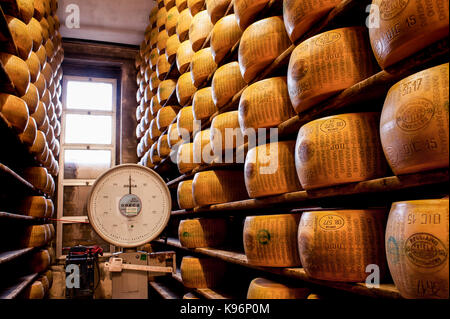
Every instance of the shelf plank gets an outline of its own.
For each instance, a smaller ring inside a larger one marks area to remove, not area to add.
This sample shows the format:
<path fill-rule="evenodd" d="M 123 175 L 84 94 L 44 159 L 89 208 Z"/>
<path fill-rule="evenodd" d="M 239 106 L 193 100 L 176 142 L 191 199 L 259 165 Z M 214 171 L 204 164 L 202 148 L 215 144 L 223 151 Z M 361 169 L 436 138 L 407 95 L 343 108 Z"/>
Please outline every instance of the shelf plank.
<path fill-rule="evenodd" d="M 191 290 L 195 293 L 207 299 L 220 300 L 224 300 L 233 299 L 232 297 L 228 295 L 216 290 L 217 289 L 203 288 L 197 288 L 195 289 L 189 289 Z M 180 271 L 179 270 L 174 274 L 172 276 L 173 278 L 180 283 L 183 284 L 183 282 Z"/>
<path fill-rule="evenodd" d="M 17 297 L 23 290 L 37 278 L 38 274 L 36 273 L 37 274 L 33 274 L 22 277 L 17 280 L 17 283 L 7 288 L 0 292 L 0 299 L 13 299 Z"/>
<path fill-rule="evenodd" d="M 162 298 L 172 300 L 181 299 L 180 296 L 179 296 L 172 291 L 170 289 L 167 285 L 159 282 L 156 282 L 150 281 L 149 284 Z"/>
<path fill-rule="evenodd" d="M 4 176 L 15 181 L 22 186 L 26 188 L 30 191 L 41 195 L 42 193 L 38 190 L 30 183 L 23 178 L 15 172 L 5 165 L 0 163 L 0 176 Z"/>
<path fill-rule="evenodd" d="M 0 219 L 4 219 L 19 220 L 23 220 L 30 221 L 37 220 L 37 218 L 30 216 L 28 216 L 16 214 L 11 213 L 3 212 L 0 211 Z"/>
<path fill-rule="evenodd" d="M 25 249 L 21 249 L 12 251 L 0 252 L 0 265 L 6 263 L 22 256 L 32 251 L 35 248 L 23 248 Z"/>

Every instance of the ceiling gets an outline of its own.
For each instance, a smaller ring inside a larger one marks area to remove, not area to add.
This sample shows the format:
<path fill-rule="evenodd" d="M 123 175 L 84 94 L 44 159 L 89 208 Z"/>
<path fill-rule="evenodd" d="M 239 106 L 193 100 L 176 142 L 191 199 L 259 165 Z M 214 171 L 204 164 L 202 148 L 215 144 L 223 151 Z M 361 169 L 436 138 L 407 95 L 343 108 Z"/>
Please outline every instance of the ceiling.
<path fill-rule="evenodd" d="M 148 19 L 150 11 L 156 6 L 156 1 L 152 0 L 59 0 L 58 16 L 61 22 L 61 28 L 60 30 L 62 37 L 115 43 L 133 45 L 140 45 L 144 37 L 144 31 L 148 24 Z M 68 28 L 66 24 L 66 20 L 72 12 L 66 12 L 67 7 L 74 4 L 80 8 L 80 28 Z"/>

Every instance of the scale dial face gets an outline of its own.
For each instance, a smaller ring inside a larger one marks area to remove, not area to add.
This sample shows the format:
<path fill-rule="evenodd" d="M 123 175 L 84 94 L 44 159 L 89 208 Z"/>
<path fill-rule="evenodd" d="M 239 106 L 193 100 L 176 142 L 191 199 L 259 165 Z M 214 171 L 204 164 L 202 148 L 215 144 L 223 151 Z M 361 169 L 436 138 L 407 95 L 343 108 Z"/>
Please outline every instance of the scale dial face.
<path fill-rule="evenodd" d="M 99 236 L 111 244 L 125 248 L 134 248 L 145 244 L 158 237 L 167 225 L 170 217 L 171 209 L 171 198 L 170 193 L 163 179 L 155 172 L 143 166 L 130 164 L 115 167 L 99 177 L 94 184 L 90 196 L 88 206 L 88 215 L 90 223 Z"/>

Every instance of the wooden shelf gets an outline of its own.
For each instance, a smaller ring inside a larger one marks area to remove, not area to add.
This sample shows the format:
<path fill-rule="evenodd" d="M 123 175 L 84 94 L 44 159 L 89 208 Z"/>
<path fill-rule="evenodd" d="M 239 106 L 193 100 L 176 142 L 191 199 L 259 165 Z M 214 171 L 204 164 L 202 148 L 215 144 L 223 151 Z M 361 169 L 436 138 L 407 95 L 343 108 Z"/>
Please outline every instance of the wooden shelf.
<path fill-rule="evenodd" d="M 37 218 L 29 216 L 22 215 L 10 213 L 0 211 L 0 219 L 8 220 L 6 219 L 13 220 L 19 220 L 30 221 L 34 221 L 38 220 Z"/>
<path fill-rule="evenodd" d="M 34 187 L 34 186 L 8 167 L 0 163 L 0 177 L 4 178 L 8 181 L 10 181 L 23 188 L 30 193 L 33 193 L 39 195 L 43 195 L 43 193 Z"/>
<path fill-rule="evenodd" d="M 207 299 L 218 300 L 225 300 L 232 299 L 234 298 L 215 289 L 203 288 L 199 289 L 195 289 L 187 288 L 193 292 L 197 295 L 199 295 Z M 180 283 L 183 284 L 183 282 L 180 271 L 179 270 L 174 274 L 172 276 L 173 278 Z"/>
<path fill-rule="evenodd" d="M 172 300 L 177 299 L 181 299 L 181 297 L 177 294 L 172 291 L 166 284 L 159 282 L 150 281 L 149 284 L 163 299 L 170 299 Z"/>
<path fill-rule="evenodd" d="M 380 288 L 375 288 L 371 289 L 366 287 L 364 283 L 350 283 L 332 282 L 313 279 L 308 276 L 303 268 L 273 268 L 254 266 L 250 265 L 245 255 L 240 253 L 218 249 L 208 248 L 204 248 L 190 249 L 182 247 L 178 239 L 170 238 L 167 241 L 167 245 L 190 252 L 194 252 L 203 255 L 220 259 L 226 262 L 270 273 L 319 285 L 335 289 L 342 290 L 360 295 L 377 298 L 382 298 L 397 299 L 401 298 L 399 291 L 396 289 L 395 285 L 389 283 L 380 285 Z M 155 240 L 155 242 L 166 245 L 166 241 L 162 239 Z"/>
<path fill-rule="evenodd" d="M 0 292 L 0 299 L 13 299 L 17 297 L 21 292 L 37 278 L 38 274 L 32 274 L 19 278 L 17 281 L 17 283 L 4 289 Z"/>
<path fill-rule="evenodd" d="M 12 251 L 0 252 L 0 265 L 6 263 L 22 256 L 34 250 L 34 248 L 23 248 L 25 249 L 21 249 Z"/>

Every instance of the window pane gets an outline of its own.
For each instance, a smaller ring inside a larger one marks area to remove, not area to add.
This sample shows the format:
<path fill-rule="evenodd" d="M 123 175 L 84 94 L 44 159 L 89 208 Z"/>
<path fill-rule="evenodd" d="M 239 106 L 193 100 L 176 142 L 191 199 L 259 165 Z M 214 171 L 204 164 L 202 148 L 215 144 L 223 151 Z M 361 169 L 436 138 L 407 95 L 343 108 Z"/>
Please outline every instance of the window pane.
<path fill-rule="evenodd" d="M 66 114 L 65 143 L 92 144 L 112 144 L 112 116 L 98 116 L 88 115 Z"/>
<path fill-rule="evenodd" d="M 92 186 L 64 186 L 63 199 L 63 216 L 67 217 L 68 216 L 88 216 L 87 205 Z"/>
<path fill-rule="evenodd" d="M 86 246 L 90 246 L 97 245 L 103 248 L 104 252 L 110 252 L 110 245 L 101 238 L 97 234 L 91 226 L 90 224 L 63 224 L 63 235 L 62 244 L 63 248 L 76 246 L 79 245 Z M 67 254 L 69 251 L 63 250 L 63 254 Z"/>
<path fill-rule="evenodd" d="M 95 179 L 103 172 L 111 167 L 111 151 L 105 150 L 66 150 L 64 156 L 64 179 Z"/>
<path fill-rule="evenodd" d="M 91 110 L 112 111 L 113 106 L 113 85 L 110 83 L 93 82 L 71 81 L 67 81 L 67 108 L 70 109 L 86 110 L 87 109 Z"/>

